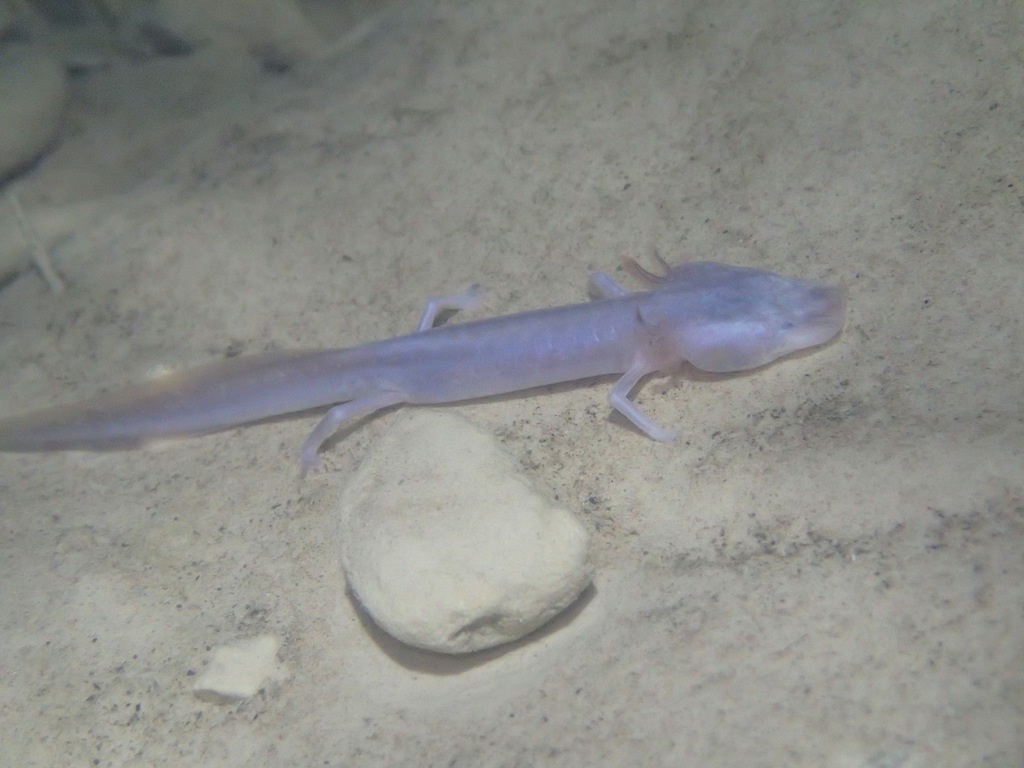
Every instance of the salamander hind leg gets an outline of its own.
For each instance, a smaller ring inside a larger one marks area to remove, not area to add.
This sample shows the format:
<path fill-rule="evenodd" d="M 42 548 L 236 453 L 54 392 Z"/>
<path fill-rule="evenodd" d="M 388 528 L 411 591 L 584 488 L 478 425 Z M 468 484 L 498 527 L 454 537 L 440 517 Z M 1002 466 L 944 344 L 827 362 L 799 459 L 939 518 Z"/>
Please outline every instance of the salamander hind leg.
<path fill-rule="evenodd" d="M 629 395 L 632 390 L 645 375 L 653 372 L 648 365 L 641 361 L 634 364 L 613 386 L 608 395 L 608 400 L 611 406 L 628 419 L 639 429 L 651 438 L 660 442 L 672 442 L 676 437 L 676 432 L 661 428 L 639 410 L 635 404 L 629 399 Z"/>
<path fill-rule="evenodd" d="M 433 327 L 439 313 L 448 310 L 465 310 L 472 309 L 479 305 L 484 293 L 481 286 L 474 284 L 467 289 L 458 293 L 427 298 L 423 311 L 415 331 L 420 332 Z"/>
<path fill-rule="evenodd" d="M 303 443 L 300 452 L 300 473 L 304 476 L 310 471 L 316 469 L 320 463 L 318 452 L 323 443 L 333 435 L 344 422 L 365 416 L 383 408 L 405 402 L 405 396 L 400 392 L 380 391 L 331 408 L 316 426 Z"/>

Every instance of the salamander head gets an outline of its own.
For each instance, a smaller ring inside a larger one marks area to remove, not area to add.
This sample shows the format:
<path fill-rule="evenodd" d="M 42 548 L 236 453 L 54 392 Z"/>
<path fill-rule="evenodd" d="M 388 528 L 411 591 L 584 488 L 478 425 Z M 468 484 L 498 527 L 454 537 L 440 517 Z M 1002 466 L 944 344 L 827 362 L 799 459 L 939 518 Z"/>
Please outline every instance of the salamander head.
<path fill-rule="evenodd" d="M 760 270 L 709 263 L 692 263 L 666 277 L 680 279 L 679 288 L 690 294 L 691 316 L 689 322 L 679 324 L 681 351 L 686 359 L 698 368 L 711 372 L 731 372 L 756 368 L 796 351 L 823 344 L 839 333 L 844 323 L 845 297 L 841 288 L 785 277 Z"/>

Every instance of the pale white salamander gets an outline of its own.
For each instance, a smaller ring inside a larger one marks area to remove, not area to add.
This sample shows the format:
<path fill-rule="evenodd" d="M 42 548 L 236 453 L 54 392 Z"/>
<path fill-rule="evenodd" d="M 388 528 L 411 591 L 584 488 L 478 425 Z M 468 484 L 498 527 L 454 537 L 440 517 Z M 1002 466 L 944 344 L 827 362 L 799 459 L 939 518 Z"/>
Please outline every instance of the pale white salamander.
<path fill-rule="evenodd" d="M 433 328 L 438 312 L 475 306 L 481 293 L 475 287 L 458 294 L 428 300 L 415 333 L 345 349 L 284 351 L 223 360 L 128 387 L 75 404 L 45 409 L 0 421 L 0 451 L 96 450 L 133 447 L 152 439 L 206 433 L 278 415 L 333 404 L 302 445 L 299 459 L 304 473 L 318 464 L 318 449 L 345 422 L 397 404 L 448 403 L 602 375 L 622 374 L 607 395 L 611 406 L 654 440 L 669 441 L 675 436 L 646 417 L 627 396 L 646 374 L 669 371 L 685 361 L 708 372 L 732 372 L 759 367 L 795 351 L 823 344 L 842 330 L 845 300 L 841 289 L 759 270 L 705 262 L 686 263 L 655 276 L 630 260 L 625 266 L 652 285 L 650 291 L 629 293 L 604 272 L 591 273 L 590 284 L 594 301 Z"/>

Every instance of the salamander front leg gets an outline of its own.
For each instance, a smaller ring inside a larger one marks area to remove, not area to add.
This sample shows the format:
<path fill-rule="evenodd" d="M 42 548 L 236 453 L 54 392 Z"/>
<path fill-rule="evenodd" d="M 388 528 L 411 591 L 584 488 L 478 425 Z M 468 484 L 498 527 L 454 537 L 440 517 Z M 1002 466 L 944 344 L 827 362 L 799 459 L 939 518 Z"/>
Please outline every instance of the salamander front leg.
<path fill-rule="evenodd" d="M 676 436 L 676 431 L 666 430 L 660 427 L 642 413 L 628 397 L 631 391 L 644 376 L 653 372 L 643 361 L 638 361 L 615 383 L 608 395 L 608 400 L 611 406 L 632 422 L 636 427 L 653 439 L 662 442 L 672 442 Z"/>
<path fill-rule="evenodd" d="M 302 475 L 316 468 L 320 462 L 318 452 L 323 443 L 333 435 L 344 422 L 365 416 L 383 408 L 403 402 L 405 398 L 400 392 L 382 391 L 332 407 L 303 442 L 300 453 L 300 470 Z"/>
<path fill-rule="evenodd" d="M 423 312 L 417 326 L 416 331 L 420 332 L 433 327 L 438 313 L 447 310 L 465 310 L 474 308 L 480 304 L 484 291 L 479 285 L 474 284 L 467 289 L 458 293 L 427 298 Z"/>
<path fill-rule="evenodd" d="M 588 286 L 590 297 L 598 299 L 604 299 L 615 298 L 627 295 L 628 291 L 617 283 L 615 280 L 606 273 L 601 271 L 594 271 L 589 274 Z"/>

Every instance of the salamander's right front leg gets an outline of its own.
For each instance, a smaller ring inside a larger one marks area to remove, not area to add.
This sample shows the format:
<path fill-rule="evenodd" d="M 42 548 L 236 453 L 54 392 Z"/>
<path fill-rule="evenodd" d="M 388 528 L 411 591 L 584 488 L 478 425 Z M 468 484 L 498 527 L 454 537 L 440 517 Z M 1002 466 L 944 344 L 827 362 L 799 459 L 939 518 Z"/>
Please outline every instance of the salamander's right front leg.
<path fill-rule="evenodd" d="M 672 442 L 676 436 L 675 431 L 663 429 L 641 412 L 629 398 L 629 394 L 644 376 L 654 372 L 644 361 L 638 361 L 615 383 L 608 395 L 610 405 L 651 438 L 661 442 Z"/>

